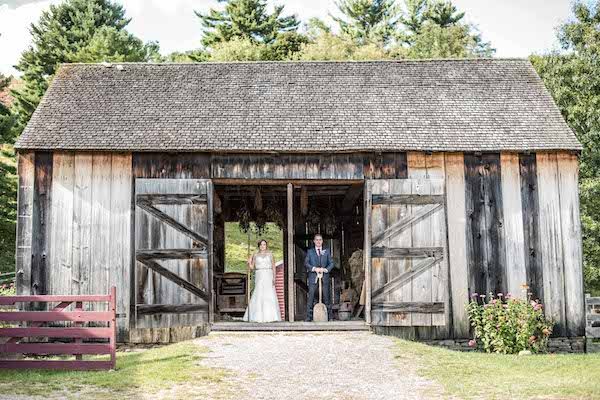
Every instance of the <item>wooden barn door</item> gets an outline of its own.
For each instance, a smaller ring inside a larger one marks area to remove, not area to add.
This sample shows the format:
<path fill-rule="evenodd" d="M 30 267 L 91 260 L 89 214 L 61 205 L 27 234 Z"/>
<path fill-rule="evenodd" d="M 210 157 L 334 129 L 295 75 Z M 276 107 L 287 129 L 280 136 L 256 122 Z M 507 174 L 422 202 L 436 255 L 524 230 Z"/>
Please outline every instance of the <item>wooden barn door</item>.
<path fill-rule="evenodd" d="M 448 275 L 446 257 L 446 245 L 444 183 L 443 179 L 378 179 L 368 181 L 365 197 L 366 203 L 366 246 L 367 272 L 370 266 L 370 309 L 371 325 L 386 326 L 440 326 L 446 324 L 448 305 Z"/>
<path fill-rule="evenodd" d="M 211 322 L 212 304 L 212 184 L 210 180 L 202 179 L 137 179 L 135 183 L 136 227 L 136 267 L 135 271 L 136 293 L 135 313 L 136 317 L 136 328 L 168 328 L 205 325 Z"/>

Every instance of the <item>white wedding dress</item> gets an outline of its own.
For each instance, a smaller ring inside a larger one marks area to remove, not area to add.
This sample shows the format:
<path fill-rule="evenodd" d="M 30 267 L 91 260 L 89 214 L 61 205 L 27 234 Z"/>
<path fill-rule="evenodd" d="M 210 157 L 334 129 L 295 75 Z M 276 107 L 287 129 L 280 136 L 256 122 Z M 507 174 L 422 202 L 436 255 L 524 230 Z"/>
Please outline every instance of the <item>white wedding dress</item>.
<path fill-rule="evenodd" d="M 257 322 L 266 322 L 281 321 L 280 311 L 275 287 L 273 283 L 272 253 L 268 253 L 261 255 L 260 253 L 255 256 L 255 284 L 250 301 L 243 318 L 244 321 Z"/>

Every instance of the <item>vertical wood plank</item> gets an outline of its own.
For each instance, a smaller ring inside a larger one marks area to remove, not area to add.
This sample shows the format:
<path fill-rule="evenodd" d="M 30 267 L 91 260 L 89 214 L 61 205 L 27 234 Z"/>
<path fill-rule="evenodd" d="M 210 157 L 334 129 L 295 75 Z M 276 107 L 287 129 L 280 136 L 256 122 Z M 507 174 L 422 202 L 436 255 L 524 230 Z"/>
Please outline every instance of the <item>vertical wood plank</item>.
<path fill-rule="evenodd" d="M 466 307 L 469 300 L 469 274 L 467 262 L 466 234 L 467 226 L 465 204 L 465 189 L 464 158 L 462 153 L 447 153 L 445 159 L 446 187 L 447 232 L 448 240 L 448 256 L 450 275 L 453 335 L 457 338 L 465 338 L 469 336 L 469 322 Z"/>
<path fill-rule="evenodd" d="M 294 291 L 295 287 L 294 278 L 295 254 L 294 241 L 294 220 L 293 216 L 294 206 L 293 201 L 294 193 L 293 184 L 288 182 L 287 187 L 287 232 L 288 236 L 287 241 L 287 251 L 288 255 L 287 260 L 287 289 L 288 317 L 289 321 L 295 321 L 295 295 Z"/>
<path fill-rule="evenodd" d="M 28 295 L 31 293 L 32 271 L 32 255 L 33 215 L 34 193 L 35 169 L 35 154 L 31 152 L 18 153 L 17 160 L 18 184 L 17 200 L 16 245 L 16 290 L 18 295 Z"/>
<path fill-rule="evenodd" d="M 75 174 L 73 154 L 60 152 L 53 155 L 52 200 L 52 217 L 50 238 L 51 242 L 51 258 L 49 280 L 49 294 L 71 294 L 73 215 L 73 191 Z"/>
<path fill-rule="evenodd" d="M 208 284 L 207 291 L 210 295 L 211 301 L 209 303 L 209 321 L 210 323 L 214 322 L 214 316 L 215 312 L 214 307 L 215 298 L 213 286 L 214 255 L 214 211 L 213 207 L 214 188 L 212 183 L 210 180 L 207 184 L 207 202 L 208 224 L 208 239 L 209 243 L 208 250 L 208 263 L 207 267 L 208 271 Z"/>
<path fill-rule="evenodd" d="M 90 290 L 99 293 L 107 293 L 109 289 L 111 232 L 110 232 L 112 157 L 110 153 L 94 153 L 92 157 L 92 218 L 91 239 L 90 243 L 91 251 L 91 274 L 89 278 L 89 284 Z M 96 309 L 106 310 L 106 305 L 101 304 L 95 304 Z"/>
<path fill-rule="evenodd" d="M 382 233 L 387 227 L 388 220 L 387 216 L 388 210 L 388 206 L 383 204 L 374 204 L 371 209 L 371 218 L 370 223 L 371 237 L 375 237 Z M 379 289 L 384 286 L 386 282 L 386 268 L 387 260 L 376 257 L 371 259 L 371 290 L 374 291 Z M 376 194 L 389 194 L 389 180 L 381 180 L 371 180 L 371 195 Z M 387 316 L 382 311 L 374 310 L 371 313 L 371 323 L 374 325 L 384 325 L 387 321 Z"/>
<path fill-rule="evenodd" d="M 91 239 L 92 207 L 92 153 L 75 153 L 75 168 L 74 200 L 73 221 L 73 261 L 71 294 L 96 294 L 89 284 L 91 261 L 90 243 Z"/>
<path fill-rule="evenodd" d="M 413 183 L 412 190 L 412 194 L 426 195 L 431 194 L 431 186 L 427 180 L 427 166 L 425 153 L 419 152 L 409 152 L 407 155 L 408 177 Z M 432 270 L 428 269 L 423 273 L 413 278 L 411 283 L 412 301 L 417 302 L 431 302 L 432 296 Z M 412 243 L 413 247 L 424 247 L 430 245 L 431 237 L 432 222 L 431 218 L 426 218 L 411 225 L 412 239 Z M 412 326 L 432 326 L 432 315 L 424 313 L 412 313 Z M 412 205 L 412 214 L 418 213 L 421 208 L 426 207 L 426 205 Z"/>
<path fill-rule="evenodd" d="M 365 298 L 365 318 L 367 325 L 372 325 L 371 304 L 372 285 L 371 280 L 372 272 L 371 251 L 372 229 L 371 217 L 372 207 L 372 189 L 373 179 L 366 180 L 364 195 L 364 235 L 363 260 L 365 275 L 365 280 L 364 282 L 366 295 Z"/>
<path fill-rule="evenodd" d="M 30 291 L 32 295 L 47 294 L 48 284 L 48 266 L 50 262 L 50 244 L 49 236 L 51 232 L 49 228 L 51 220 L 51 204 L 53 155 L 49 152 L 36 152 L 35 159 L 34 196 L 32 230 L 32 256 L 31 287 Z M 38 303 L 31 308 L 41 310 L 45 309 L 46 305 L 42 303 Z"/>
<path fill-rule="evenodd" d="M 450 320 L 449 292 L 450 293 L 448 273 L 447 251 L 445 251 L 444 258 L 438 263 L 432 267 L 432 302 L 443 302 L 445 306 L 444 310 L 444 314 L 432 314 L 432 325 L 437 326 L 443 337 L 448 337 L 450 331 L 448 324 Z M 445 180 L 445 168 L 444 153 L 438 152 L 425 155 L 427 171 L 427 178 L 432 180 L 431 187 L 431 194 L 440 195 L 444 195 L 445 191 L 444 178 Z M 438 247 L 446 247 L 446 233 L 445 229 L 446 223 L 445 208 L 435 213 L 430 217 L 431 221 L 431 245 Z"/>
<path fill-rule="evenodd" d="M 116 301 L 117 313 L 123 316 L 117 319 L 118 337 L 126 337 L 129 327 L 129 309 L 130 303 L 129 294 L 131 259 L 130 238 L 131 214 L 130 210 L 132 170 L 132 159 L 131 154 L 121 154 L 113 153 L 111 161 L 111 177 L 109 190 L 110 194 L 110 226 L 109 285 L 116 287 L 117 296 Z"/>
<path fill-rule="evenodd" d="M 565 302 L 567 336 L 583 336 L 585 329 L 585 317 L 583 283 L 582 237 L 579 207 L 578 172 L 578 157 L 574 154 L 562 152 L 557 154 L 557 162 L 559 185 L 562 242 L 563 246 Z"/>
<path fill-rule="evenodd" d="M 525 251 L 520 178 L 519 169 L 519 156 L 515 153 L 501 153 L 501 173 L 503 214 L 504 220 L 505 255 L 507 262 L 506 267 L 507 289 L 513 296 L 518 297 L 523 295 L 521 288 L 527 282 L 527 278 L 525 260 Z"/>
<path fill-rule="evenodd" d="M 539 232 L 539 209 L 536 154 L 520 154 L 519 159 L 520 165 L 521 187 L 522 213 L 523 219 L 524 241 L 525 250 L 526 254 L 525 261 L 527 284 L 534 297 L 544 299 L 543 284 L 543 268 L 541 262 L 541 248 Z M 523 288 L 520 295 L 526 297 L 528 290 Z"/>
<path fill-rule="evenodd" d="M 554 334 L 561 336 L 566 334 L 565 312 L 564 271 L 560 206 L 559 179 L 557 167 L 557 158 L 555 153 L 537 153 L 536 157 L 539 191 L 538 189 L 540 211 L 539 216 L 539 226 L 541 249 L 541 259 L 543 270 L 544 299 L 546 315 L 552 318 L 557 324 L 554 329 Z"/>

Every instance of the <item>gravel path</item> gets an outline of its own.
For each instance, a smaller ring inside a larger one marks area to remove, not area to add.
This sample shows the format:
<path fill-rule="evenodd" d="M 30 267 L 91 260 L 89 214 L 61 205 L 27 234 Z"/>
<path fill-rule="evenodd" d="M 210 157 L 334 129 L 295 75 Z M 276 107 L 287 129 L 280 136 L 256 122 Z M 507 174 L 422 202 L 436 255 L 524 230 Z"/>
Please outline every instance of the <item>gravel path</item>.
<path fill-rule="evenodd" d="M 235 388 L 236 398 L 253 399 L 324 399 L 346 400 L 369 399 L 421 399 L 430 398 L 441 392 L 434 384 L 418 376 L 415 372 L 416 366 L 403 357 L 401 365 L 394 357 L 393 339 L 364 332 L 304 333 L 211 333 L 208 337 L 196 339 L 196 343 L 211 349 L 202 363 L 211 367 L 222 368 L 232 372 L 230 379 Z"/>

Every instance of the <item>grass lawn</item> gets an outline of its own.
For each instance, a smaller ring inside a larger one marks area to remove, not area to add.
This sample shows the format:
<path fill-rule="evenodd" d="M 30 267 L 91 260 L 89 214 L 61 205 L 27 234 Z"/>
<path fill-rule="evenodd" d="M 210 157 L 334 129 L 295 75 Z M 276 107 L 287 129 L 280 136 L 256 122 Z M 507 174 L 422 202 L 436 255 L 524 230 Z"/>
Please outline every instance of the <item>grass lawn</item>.
<path fill-rule="evenodd" d="M 0 370 L 0 395 L 24 395 L 65 398 L 66 397 L 105 398 L 109 395 L 119 393 L 119 397 L 127 396 L 134 398 L 156 394 L 157 398 L 197 398 L 197 396 L 214 399 L 213 395 L 203 395 L 198 392 L 210 386 L 217 387 L 224 396 L 228 391 L 225 379 L 225 372 L 198 365 L 198 361 L 202 358 L 203 349 L 189 342 L 183 342 L 175 344 L 147 350 L 117 353 L 117 369 L 113 371 L 82 371 Z"/>
<path fill-rule="evenodd" d="M 533 398 L 556 399 L 600 399 L 600 354 L 583 354 L 571 355 L 567 354 L 551 355 L 514 356 L 469 352 L 458 352 L 406 341 L 397 340 L 397 357 L 401 363 L 403 358 L 416 359 L 419 366 L 419 374 L 442 385 L 448 394 L 467 399 L 479 398 L 488 399 L 518 399 Z"/>
<path fill-rule="evenodd" d="M 247 268 L 248 250 L 249 246 L 250 255 L 257 250 L 257 243 L 259 239 L 266 239 L 273 254 L 276 262 L 283 259 L 283 233 L 275 223 L 266 223 L 267 228 L 262 235 L 258 235 L 254 229 L 250 230 L 249 235 L 240 230 L 238 222 L 225 222 L 225 253 L 226 272 L 239 272 L 246 273 Z"/>

